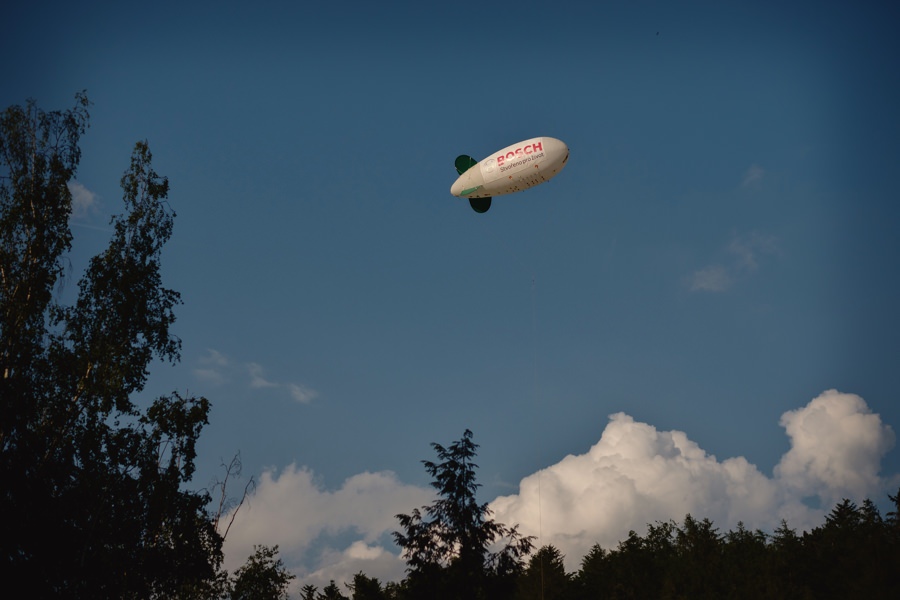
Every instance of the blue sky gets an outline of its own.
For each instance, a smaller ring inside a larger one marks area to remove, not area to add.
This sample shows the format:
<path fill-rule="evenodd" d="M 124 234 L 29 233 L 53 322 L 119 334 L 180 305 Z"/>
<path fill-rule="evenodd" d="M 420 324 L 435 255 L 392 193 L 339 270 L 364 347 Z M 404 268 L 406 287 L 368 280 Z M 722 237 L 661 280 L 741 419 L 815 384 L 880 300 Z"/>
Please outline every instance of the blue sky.
<path fill-rule="evenodd" d="M 897 489 L 900 461 L 893 430 L 900 425 L 900 317 L 897 167 L 900 156 L 897 9 L 874 3 L 637 2 L 571 6 L 525 2 L 489 5 L 335 2 L 313 7 L 289 3 L 73 3 L 43 2 L 7 7 L 0 31 L 4 67 L 2 107 L 35 98 L 45 110 L 70 107 L 76 90 L 86 89 L 94 105 L 78 177 L 80 209 L 73 217 L 75 274 L 108 240 L 108 216 L 122 209 L 118 183 L 136 140 L 148 139 L 157 172 L 169 176 L 176 231 L 164 254 L 164 282 L 184 295 L 174 332 L 184 341 L 181 364 L 156 366 L 146 396 L 180 390 L 212 399 L 211 422 L 201 440 L 196 484 L 204 487 L 236 451 L 261 486 L 227 548 L 232 565 L 243 561 L 254 543 L 278 544 L 301 584 L 364 571 L 387 580 L 403 575 L 389 538 L 396 514 L 428 502 L 428 478 L 419 461 L 433 458 L 430 442 L 451 443 L 469 427 L 480 445 L 481 500 L 498 499 L 497 514 L 564 548 L 573 569 L 589 539 L 613 545 L 621 532 L 596 515 L 612 515 L 635 530 L 656 519 L 710 516 L 725 530 L 740 518 L 766 528 L 776 513 L 813 524 L 835 495 L 869 496 L 881 504 Z M 498 200 L 481 216 L 449 194 L 458 153 L 482 157 L 516 141 L 542 135 L 563 139 L 572 151 L 566 170 L 549 184 Z M 548 530 L 536 531 L 525 487 L 541 469 L 549 490 L 537 509 Z M 665 486 L 644 467 L 671 459 L 693 474 Z M 735 501 L 736 480 L 770 490 L 765 499 Z M 642 450 L 631 456 L 614 442 L 624 430 Z M 611 485 L 610 472 L 632 483 L 632 496 Z M 573 522 L 589 536 L 565 547 Z"/>

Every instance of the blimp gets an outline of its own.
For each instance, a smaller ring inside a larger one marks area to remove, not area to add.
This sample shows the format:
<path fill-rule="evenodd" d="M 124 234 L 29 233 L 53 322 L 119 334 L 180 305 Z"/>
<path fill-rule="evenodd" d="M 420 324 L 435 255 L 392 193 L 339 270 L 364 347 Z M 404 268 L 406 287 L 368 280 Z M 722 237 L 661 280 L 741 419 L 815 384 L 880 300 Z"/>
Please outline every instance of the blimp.
<path fill-rule="evenodd" d="M 472 208 L 479 213 L 486 213 L 491 205 L 492 197 L 518 192 L 548 181 L 557 175 L 565 166 L 569 157 L 569 150 L 566 144 L 560 140 L 550 137 L 536 137 L 509 146 L 492 154 L 479 162 L 467 155 L 457 157 L 455 164 L 459 176 L 450 189 L 452 195 L 468 199 Z"/>

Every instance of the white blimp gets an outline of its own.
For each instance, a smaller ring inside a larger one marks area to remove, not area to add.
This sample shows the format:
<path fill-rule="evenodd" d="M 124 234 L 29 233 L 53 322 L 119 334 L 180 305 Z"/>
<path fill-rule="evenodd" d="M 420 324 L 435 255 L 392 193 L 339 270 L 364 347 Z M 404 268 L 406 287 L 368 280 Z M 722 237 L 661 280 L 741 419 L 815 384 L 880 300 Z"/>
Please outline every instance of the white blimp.
<path fill-rule="evenodd" d="M 537 137 L 511 145 L 478 162 L 466 155 L 459 156 L 454 163 L 460 176 L 451 187 L 451 195 L 469 199 L 470 204 L 476 212 L 483 213 L 489 210 L 492 197 L 521 191 L 550 180 L 562 170 L 569 158 L 569 149 L 565 143 L 557 139 L 549 137 Z"/>

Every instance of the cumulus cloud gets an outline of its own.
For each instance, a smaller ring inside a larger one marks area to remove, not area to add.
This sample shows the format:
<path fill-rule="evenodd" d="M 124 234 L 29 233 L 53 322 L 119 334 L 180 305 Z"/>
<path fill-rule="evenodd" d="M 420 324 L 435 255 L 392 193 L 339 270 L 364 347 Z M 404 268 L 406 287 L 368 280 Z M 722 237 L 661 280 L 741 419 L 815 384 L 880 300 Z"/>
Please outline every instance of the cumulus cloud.
<path fill-rule="evenodd" d="M 238 363 L 216 350 L 208 349 L 206 354 L 197 361 L 199 366 L 193 369 L 195 377 L 213 385 L 222 385 L 229 382 L 234 374 L 246 379 L 246 384 L 253 389 L 280 389 L 285 391 L 289 397 L 299 403 L 308 404 L 318 396 L 318 392 L 307 386 L 293 382 L 283 383 L 270 380 L 266 376 L 264 367 L 258 363 L 254 362 Z"/>
<path fill-rule="evenodd" d="M 680 523 L 686 514 L 711 519 L 720 530 L 734 529 L 740 520 L 747 528 L 773 531 L 785 518 L 790 527 L 801 531 L 823 523 L 824 515 L 844 496 L 858 503 L 865 498 L 876 499 L 897 488 L 898 478 L 887 480 L 879 476 L 880 461 L 896 440 L 893 431 L 859 396 L 828 390 L 803 407 L 784 413 L 780 419 L 791 445 L 770 477 L 741 456 L 720 460 L 706 452 L 683 431 L 661 431 L 622 412 L 611 415 L 597 442 L 585 453 L 571 455 L 521 480 L 517 494 L 499 497 L 489 505 L 497 522 L 518 526 L 523 534 L 538 536 L 539 545 L 553 544 L 565 554 L 568 570 L 576 570 L 582 558 L 595 543 L 612 549 L 633 530 L 645 534 L 647 524 L 670 519 Z M 399 581 L 406 567 L 388 534 L 399 527 L 395 515 L 432 502 L 434 490 L 402 484 L 392 472 L 363 473 L 347 479 L 337 491 L 324 490 L 309 470 L 292 465 L 280 472 L 266 471 L 249 503 L 242 508 L 225 542 L 226 564 L 231 570 L 244 563 L 254 544 L 279 545 L 285 563 L 298 577 L 298 585 L 350 581 L 358 571 L 385 581 Z"/>
<path fill-rule="evenodd" d="M 791 441 L 791 448 L 782 458 L 775 470 L 775 477 L 794 494 L 817 495 L 827 507 L 844 497 L 859 499 L 880 486 L 881 480 L 878 472 L 881 457 L 894 445 L 895 435 L 891 427 L 882 423 L 879 415 L 872 413 L 861 396 L 829 390 L 813 400 L 806 407 L 784 413 L 779 424 L 784 427 Z"/>
<path fill-rule="evenodd" d="M 239 512 L 227 536 L 225 546 L 226 568 L 235 569 L 253 552 L 253 544 L 278 545 L 286 566 L 309 582 L 348 581 L 361 569 L 369 576 L 381 576 L 388 580 L 402 578 L 404 565 L 397 552 L 386 548 L 388 534 L 398 528 L 395 515 L 431 502 L 435 496 L 432 490 L 404 484 L 391 472 L 365 472 L 348 478 L 337 491 L 327 491 L 317 482 L 312 471 L 292 464 L 280 472 L 268 471 L 262 474 L 253 494 Z M 317 549 L 316 556 L 309 558 L 306 554 L 314 545 Z M 342 549 L 333 547 L 343 538 L 346 547 Z"/>
<path fill-rule="evenodd" d="M 781 420 L 793 445 L 769 478 L 741 456 L 720 461 L 707 453 L 681 431 L 660 431 L 623 413 L 612 415 L 598 442 L 586 454 L 569 456 L 554 465 L 522 480 L 518 494 L 497 498 L 491 506 L 500 522 L 518 523 L 524 533 L 541 537 L 541 544 L 554 544 L 567 556 L 573 569 L 595 542 L 607 548 L 615 547 L 631 530 L 644 531 L 646 524 L 672 519 L 679 523 L 686 514 L 709 518 L 721 528 L 733 528 L 740 519 L 750 529 L 774 530 L 784 517 L 793 528 L 804 529 L 820 523 L 825 509 L 812 509 L 803 500 L 815 495 L 828 510 L 843 496 L 857 501 L 882 494 L 885 482 L 877 476 L 881 459 L 894 442 L 894 433 L 858 396 L 831 391 L 823 393 L 803 408 L 785 413 Z"/>
<path fill-rule="evenodd" d="M 541 537 L 541 544 L 553 543 L 573 561 L 578 561 L 596 542 L 609 549 L 625 538 L 630 530 L 642 531 L 647 523 L 670 519 L 681 520 L 686 513 L 709 518 L 719 525 L 741 518 L 748 527 L 763 526 L 770 515 L 766 510 L 776 504 L 778 486 L 742 457 L 720 462 L 679 431 L 660 431 L 623 413 L 612 415 L 598 442 L 586 454 L 569 456 L 558 463 L 524 479 L 518 494 L 499 498 L 491 505 L 499 521 L 519 524 L 524 533 Z"/>

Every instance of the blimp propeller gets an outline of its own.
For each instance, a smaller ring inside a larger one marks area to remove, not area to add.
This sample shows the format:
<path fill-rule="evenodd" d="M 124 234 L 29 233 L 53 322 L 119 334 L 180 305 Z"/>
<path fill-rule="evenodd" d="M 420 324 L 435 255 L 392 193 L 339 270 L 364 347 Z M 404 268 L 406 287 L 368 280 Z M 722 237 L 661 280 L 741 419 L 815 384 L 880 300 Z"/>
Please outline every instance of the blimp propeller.
<path fill-rule="evenodd" d="M 470 204 L 477 213 L 484 213 L 490 209 L 492 196 L 514 193 L 548 181 L 561 171 L 569 158 L 569 150 L 566 144 L 558 139 L 547 137 L 529 139 L 507 147 L 491 155 L 479 162 L 467 155 L 457 157 L 455 164 L 459 177 L 451 187 L 451 195 L 469 199 Z"/>

